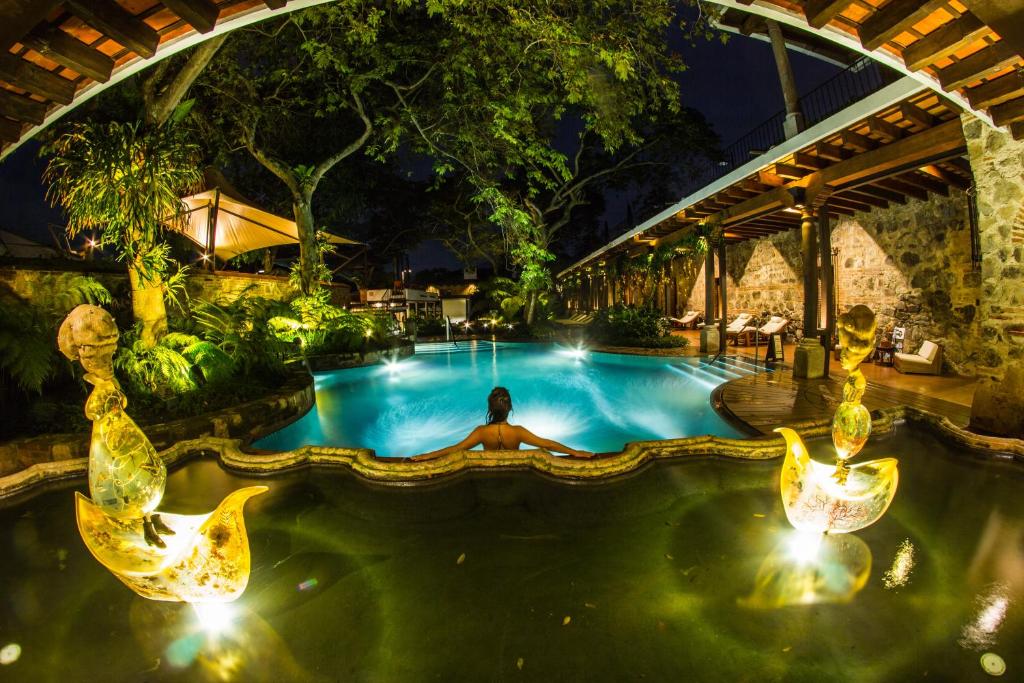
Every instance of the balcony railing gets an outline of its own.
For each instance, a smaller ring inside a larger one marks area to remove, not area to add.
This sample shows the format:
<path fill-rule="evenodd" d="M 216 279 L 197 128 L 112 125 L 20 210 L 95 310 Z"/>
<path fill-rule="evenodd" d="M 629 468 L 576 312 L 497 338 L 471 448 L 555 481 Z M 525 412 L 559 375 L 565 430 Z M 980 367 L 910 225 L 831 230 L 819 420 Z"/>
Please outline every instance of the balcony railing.
<path fill-rule="evenodd" d="M 804 117 L 805 127 L 809 127 L 874 93 L 898 79 L 895 73 L 881 66 L 870 57 L 863 57 L 799 99 L 799 104 Z M 693 179 L 685 186 L 684 196 L 714 181 L 785 141 L 784 127 L 785 111 L 780 111 L 725 147 L 719 160 L 709 160 L 695 167 Z"/>

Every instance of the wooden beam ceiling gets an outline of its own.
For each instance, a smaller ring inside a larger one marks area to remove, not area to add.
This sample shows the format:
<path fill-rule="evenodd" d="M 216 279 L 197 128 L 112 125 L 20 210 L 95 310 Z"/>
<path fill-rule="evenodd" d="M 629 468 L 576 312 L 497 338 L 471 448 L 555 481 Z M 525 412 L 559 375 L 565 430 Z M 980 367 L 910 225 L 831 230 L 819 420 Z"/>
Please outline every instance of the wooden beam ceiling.
<path fill-rule="evenodd" d="M 961 0 L 973 14 L 990 26 L 1003 40 L 1012 45 L 1018 55 L 1024 57 L 1024 2 L 1020 0 Z"/>
<path fill-rule="evenodd" d="M 209 0 L 161 0 L 164 5 L 201 33 L 208 33 L 213 30 L 219 15 L 219 10 L 215 4 Z"/>
<path fill-rule="evenodd" d="M 926 2 L 919 0 L 894 0 L 880 10 L 873 13 L 860 27 L 858 31 L 860 41 L 867 50 L 875 50 L 905 31 L 915 24 L 928 17 L 931 13 L 945 4 L 945 0 L 930 0 Z"/>
<path fill-rule="evenodd" d="M 0 54 L 0 79 L 16 87 L 61 104 L 69 104 L 73 99 L 75 92 L 75 84 L 69 80 L 8 53 Z"/>
<path fill-rule="evenodd" d="M 146 58 L 154 56 L 159 42 L 159 34 L 144 22 L 129 13 L 113 0 L 68 0 L 68 6 L 72 13 L 94 28 L 99 30 L 121 45 Z"/>
<path fill-rule="evenodd" d="M 935 62 L 954 53 L 974 41 L 991 32 L 989 26 L 970 13 L 966 13 L 959 18 L 944 25 L 911 44 L 902 53 L 902 57 L 908 69 L 912 71 L 918 71 Z"/>
<path fill-rule="evenodd" d="M 46 106 L 42 103 L 25 96 L 16 94 L 6 90 L 0 90 L 0 115 L 18 121 L 34 124 L 41 124 L 45 118 Z"/>
<path fill-rule="evenodd" d="M 1016 50 L 1003 40 L 982 49 L 955 63 L 938 71 L 937 76 L 942 87 L 947 92 L 959 89 L 982 78 L 989 76 L 1012 65 L 1021 59 Z"/>
<path fill-rule="evenodd" d="M 807 0 L 804 10 L 808 23 L 812 27 L 818 29 L 822 28 L 826 25 L 840 13 L 850 4 L 851 0 Z"/>
<path fill-rule="evenodd" d="M 1024 71 L 1016 70 L 966 91 L 967 96 L 972 105 L 980 108 L 993 106 L 1014 98 L 1024 95 Z"/>
<path fill-rule="evenodd" d="M 78 73 L 100 82 L 105 82 L 110 79 L 115 63 L 111 57 L 89 46 L 56 27 L 41 25 L 23 38 L 23 42 L 30 48 L 47 58 Z"/>

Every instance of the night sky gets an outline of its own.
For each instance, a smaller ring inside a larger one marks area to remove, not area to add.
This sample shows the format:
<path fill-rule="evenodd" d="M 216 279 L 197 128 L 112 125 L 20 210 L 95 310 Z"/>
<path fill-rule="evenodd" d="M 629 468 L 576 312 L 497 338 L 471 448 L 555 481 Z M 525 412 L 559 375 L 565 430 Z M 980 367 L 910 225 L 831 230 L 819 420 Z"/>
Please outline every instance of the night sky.
<path fill-rule="evenodd" d="M 689 68 L 679 76 L 683 104 L 701 111 L 719 135 L 724 146 L 783 109 L 784 105 L 773 56 L 769 43 L 731 33 L 725 45 L 718 41 L 701 41 L 694 47 L 682 42 L 674 46 L 682 55 Z M 47 244 L 52 244 L 46 224 L 63 224 L 61 213 L 47 205 L 40 176 L 45 164 L 38 159 L 39 144 L 29 141 L 0 164 L 0 227 Z M 790 50 L 790 58 L 801 94 L 811 90 L 839 71 L 837 66 Z M 410 253 L 410 261 L 414 270 L 439 267 L 456 268 L 460 265 L 438 242 L 427 242 Z M 604 219 L 613 229 L 613 236 L 633 226 L 622 225 L 628 198 L 616 193 L 606 197 L 607 208 Z M 640 223 L 649 216 L 636 215 L 635 220 Z"/>

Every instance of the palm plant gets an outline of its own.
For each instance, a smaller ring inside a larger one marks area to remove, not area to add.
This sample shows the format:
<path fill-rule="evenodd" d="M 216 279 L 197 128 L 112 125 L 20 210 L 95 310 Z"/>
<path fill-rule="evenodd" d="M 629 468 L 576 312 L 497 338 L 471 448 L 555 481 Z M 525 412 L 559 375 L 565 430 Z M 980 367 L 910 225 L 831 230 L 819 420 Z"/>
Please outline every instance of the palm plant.
<path fill-rule="evenodd" d="M 202 175 L 198 164 L 198 147 L 184 139 L 174 125 L 151 129 L 135 124 L 85 122 L 76 124 L 47 149 L 52 156 L 44 175 L 49 187 L 47 195 L 52 204 L 62 206 L 66 215 L 68 234 L 73 237 L 84 230 L 98 230 L 100 246 L 111 246 L 127 265 L 131 284 L 134 319 L 141 324 L 140 341 L 146 349 L 153 346 L 167 331 L 167 318 L 164 300 L 168 270 L 167 250 L 159 241 L 164 227 L 179 227 L 184 217 L 180 196 L 200 185 Z"/>

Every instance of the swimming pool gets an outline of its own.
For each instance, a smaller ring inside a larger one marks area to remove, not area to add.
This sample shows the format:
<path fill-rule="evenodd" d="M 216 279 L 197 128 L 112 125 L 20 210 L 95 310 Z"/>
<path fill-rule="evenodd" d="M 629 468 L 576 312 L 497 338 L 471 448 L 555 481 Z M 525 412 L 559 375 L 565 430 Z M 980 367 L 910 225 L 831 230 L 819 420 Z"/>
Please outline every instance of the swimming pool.
<path fill-rule="evenodd" d="M 833 537 L 858 545 L 869 568 L 862 587 L 841 601 L 774 604 L 758 597 L 759 578 L 792 534 L 778 494 L 779 461 L 743 461 L 697 456 L 653 463 L 632 476 L 594 483 L 568 483 L 523 472 L 482 472 L 410 486 L 373 485 L 340 468 L 312 468 L 256 477 L 226 472 L 210 459 L 198 459 L 171 472 L 162 509 L 186 514 L 203 512 L 229 491 L 254 483 L 271 486 L 245 508 L 253 561 L 250 583 L 242 598 L 217 612 L 138 598 L 90 556 L 76 532 L 73 496 L 67 484 L 6 509 L 0 503 L 0 586 L 0 648 L 18 646 L 19 659 L 0 667 L 0 680 L 52 683 L 104 681 L 278 681 L 318 683 L 332 681 L 686 681 L 889 682 L 989 680 L 978 662 L 983 652 L 995 652 L 1006 659 L 1006 680 L 1020 680 L 1024 665 L 1024 617 L 1019 600 L 1024 589 L 1024 472 L 1018 463 L 976 459 L 927 432 L 907 427 L 874 436 L 858 459 L 900 457 L 900 489 L 886 516 L 863 531 Z M 851 582 L 851 567 L 800 557 L 816 574 L 838 588 Z M 812 453 L 824 462 L 833 458 L 830 440 L 807 441 Z"/>
<path fill-rule="evenodd" d="M 317 405 L 300 420 L 254 443 L 255 447 L 279 451 L 310 445 L 373 448 L 379 456 L 406 456 L 437 449 L 461 440 L 472 428 L 484 422 L 487 396 L 495 385 L 509 388 L 515 409 L 509 421 L 575 448 L 597 452 L 620 451 L 626 442 L 710 434 L 734 438 L 743 435 L 715 412 L 708 399 L 714 387 L 730 379 L 762 370 L 737 358 L 721 358 L 714 364 L 695 358 L 632 356 L 592 352 L 552 345 L 476 341 L 460 343 L 456 349 L 446 344 L 418 344 L 416 356 L 391 364 L 315 373 Z"/>

